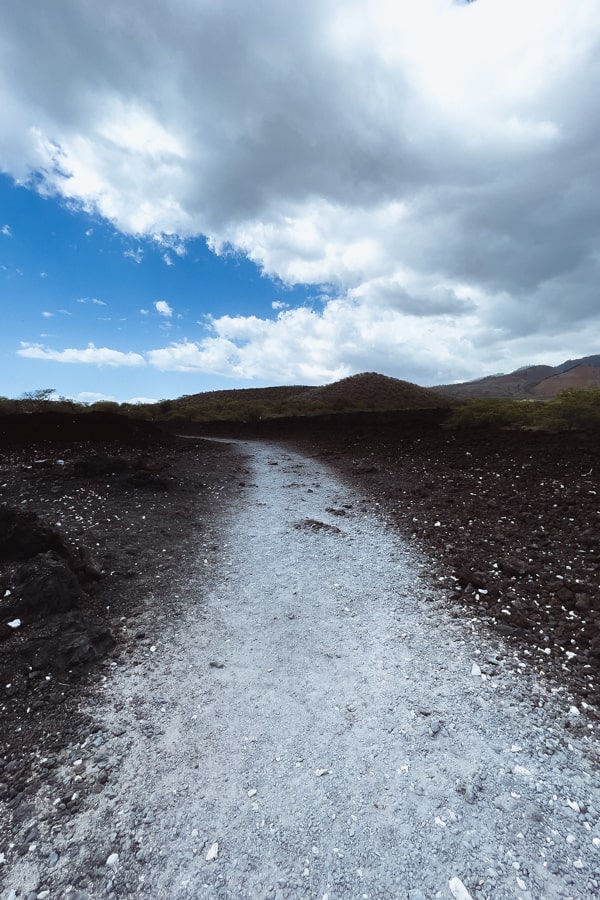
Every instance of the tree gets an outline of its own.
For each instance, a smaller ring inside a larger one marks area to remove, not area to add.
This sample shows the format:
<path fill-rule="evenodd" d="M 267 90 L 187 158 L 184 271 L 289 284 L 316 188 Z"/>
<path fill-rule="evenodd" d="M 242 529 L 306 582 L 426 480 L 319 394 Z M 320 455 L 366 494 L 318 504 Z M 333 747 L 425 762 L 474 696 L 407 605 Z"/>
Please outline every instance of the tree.
<path fill-rule="evenodd" d="M 51 401 L 56 392 L 54 388 L 45 388 L 23 393 L 21 398 L 24 408 L 28 411 L 39 411 L 44 409 L 47 403 Z"/>

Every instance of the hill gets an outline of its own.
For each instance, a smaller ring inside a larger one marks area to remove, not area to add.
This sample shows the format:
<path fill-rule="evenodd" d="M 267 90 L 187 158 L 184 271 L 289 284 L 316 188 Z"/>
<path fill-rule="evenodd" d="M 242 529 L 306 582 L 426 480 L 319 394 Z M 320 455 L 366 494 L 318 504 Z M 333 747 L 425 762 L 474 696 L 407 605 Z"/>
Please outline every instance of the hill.
<path fill-rule="evenodd" d="M 527 399 L 551 399 L 565 389 L 595 387 L 600 385 L 600 354 L 575 360 L 569 360 L 555 367 L 544 365 L 525 367 L 508 374 L 495 375 L 464 383 L 436 386 L 432 390 L 449 399 L 494 398 Z"/>
<path fill-rule="evenodd" d="M 160 417 L 179 419 L 185 418 L 197 421 L 222 420 L 251 420 L 288 416 L 306 416 L 337 412 L 364 411 L 385 411 L 411 409 L 428 409 L 448 406 L 448 401 L 429 388 L 424 388 L 412 383 L 371 372 L 352 376 L 325 386 L 288 386 L 217 391 L 188 395 L 172 401 L 163 401 L 155 406 Z"/>

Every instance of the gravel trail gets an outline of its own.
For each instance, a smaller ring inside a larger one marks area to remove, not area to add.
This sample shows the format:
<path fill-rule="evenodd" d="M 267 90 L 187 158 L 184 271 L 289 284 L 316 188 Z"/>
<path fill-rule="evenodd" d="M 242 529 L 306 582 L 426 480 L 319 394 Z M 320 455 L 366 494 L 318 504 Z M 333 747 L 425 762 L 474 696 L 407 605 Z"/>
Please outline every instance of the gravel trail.
<path fill-rule="evenodd" d="M 7 873 L 3 897 L 94 898 L 357 898 L 524 898 L 588 898 L 600 895 L 600 790 L 595 722 L 517 665 L 504 647 L 451 616 L 449 602 L 427 576 L 428 561 L 321 463 L 269 444 L 240 444 L 248 472 L 243 498 L 214 533 L 208 534 L 191 573 L 182 572 L 173 606 L 181 615 L 159 614 L 149 601 L 147 624 L 153 643 L 107 677 L 93 713 L 98 727 L 62 759 L 61 778 L 72 792 L 104 770 L 107 784 L 77 815 L 55 819 L 52 795 L 39 798 L 37 842 Z"/>

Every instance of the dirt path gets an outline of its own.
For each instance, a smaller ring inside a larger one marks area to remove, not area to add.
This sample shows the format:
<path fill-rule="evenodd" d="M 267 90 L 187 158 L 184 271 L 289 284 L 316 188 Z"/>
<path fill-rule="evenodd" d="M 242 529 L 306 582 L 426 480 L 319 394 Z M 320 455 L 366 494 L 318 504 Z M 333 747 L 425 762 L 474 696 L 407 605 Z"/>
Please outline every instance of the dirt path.
<path fill-rule="evenodd" d="M 30 850 L 7 872 L 3 897 L 74 898 L 170 897 L 179 898 L 440 898 L 462 897 L 460 879 L 473 898 L 586 898 L 599 895 L 600 785 L 596 772 L 596 739 L 584 710 L 564 709 L 560 694 L 547 694 L 506 653 L 448 615 L 444 598 L 426 578 L 427 562 L 383 525 L 370 505 L 336 480 L 323 464 L 266 444 L 240 445 L 248 466 L 245 497 L 217 533 L 207 535 L 192 572 L 183 574 L 162 614 L 149 597 L 148 630 L 154 642 L 108 678 L 95 708 L 96 730 L 63 758 L 61 774 L 67 792 L 75 792 L 101 770 L 107 785 L 76 816 L 57 818 L 54 796 L 41 797 L 36 814 L 38 832 Z M 218 554 L 217 574 L 206 583 L 207 560 Z"/>

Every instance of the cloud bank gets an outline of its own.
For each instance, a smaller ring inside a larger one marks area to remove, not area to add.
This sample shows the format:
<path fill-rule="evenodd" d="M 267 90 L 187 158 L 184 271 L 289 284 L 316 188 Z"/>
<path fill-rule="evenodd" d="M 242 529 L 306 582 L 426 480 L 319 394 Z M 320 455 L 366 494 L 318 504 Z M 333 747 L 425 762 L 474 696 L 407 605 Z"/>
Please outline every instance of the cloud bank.
<path fill-rule="evenodd" d="M 309 0 L 295 5 L 267 0 L 259 6 L 230 0 L 216 5 L 203 0 L 62 1 L 58 4 L 14 4 L 6 14 L 0 39 L 0 167 L 15 178 L 107 217 L 121 232 L 162 242 L 167 259 L 185 252 L 185 237 L 205 235 L 215 253 L 243 252 L 268 275 L 286 284 L 318 285 L 323 301 L 314 309 L 287 310 L 273 319 L 219 317 L 206 337 L 148 352 L 149 364 L 284 380 L 333 377 L 366 367 L 398 374 L 419 373 L 423 382 L 464 377 L 544 358 L 550 361 L 599 350 L 600 156 L 600 8 L 595 0 L 545 0 L 457 3 L 446 0 Z M 127 252 L 142 265 L 143 248 Z"/>

